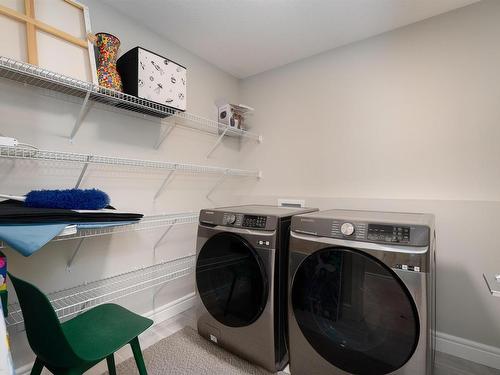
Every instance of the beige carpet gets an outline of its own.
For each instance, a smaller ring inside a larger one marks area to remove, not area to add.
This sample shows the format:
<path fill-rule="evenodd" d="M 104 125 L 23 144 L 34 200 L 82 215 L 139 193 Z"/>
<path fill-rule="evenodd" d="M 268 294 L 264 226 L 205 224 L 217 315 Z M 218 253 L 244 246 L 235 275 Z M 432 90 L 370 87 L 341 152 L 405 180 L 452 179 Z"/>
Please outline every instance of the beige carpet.
<path fill-rule="evenodd" d="M 144 358 L 149 375 L 269 375 L 270 373 L 263 369 L 253 365 L 220 348 L 201 337 L 196 331 L 189 327 L 185 327 L 184 329 L 164 339 L 144 350 Z M 134 375 L 138 374 L 137 368 L 134 359 L 130 358 L 117 366 L 117 371 L 118 375 Z"/>

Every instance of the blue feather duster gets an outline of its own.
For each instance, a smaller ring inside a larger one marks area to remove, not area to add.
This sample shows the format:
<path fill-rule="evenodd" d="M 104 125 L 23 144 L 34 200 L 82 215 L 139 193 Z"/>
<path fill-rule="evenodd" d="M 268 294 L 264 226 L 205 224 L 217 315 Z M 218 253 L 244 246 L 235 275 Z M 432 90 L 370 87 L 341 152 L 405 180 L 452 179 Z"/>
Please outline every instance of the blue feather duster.
<path fill-rule="evenodd" d="M 103 191 L 96 189 L 69 189 L 65 190 L 35 190 L 28 193 L 25 197 L 0 195 L 2 197 L 22 201 L 24 201 L 25 206 L 35 208 L 50 208 L 61 209 L 84 210 L 96 210 L 104 208 L 108 206 L 110 202 L 109 196 Z"/>

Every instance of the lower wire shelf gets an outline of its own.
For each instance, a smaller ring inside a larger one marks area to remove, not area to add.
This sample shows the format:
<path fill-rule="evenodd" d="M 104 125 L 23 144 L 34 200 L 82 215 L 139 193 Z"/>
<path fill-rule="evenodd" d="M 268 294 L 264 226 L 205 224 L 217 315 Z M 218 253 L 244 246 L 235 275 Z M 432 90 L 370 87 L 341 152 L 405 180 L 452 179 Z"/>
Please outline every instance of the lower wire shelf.
<path fill-rule="evenodd" d="M 195 265 L 195 255 L 184 257 L 135 270 L 118 275 L 49 294 L 48 297 L 59 319 L 64 321 L 99 305 L 112 302 L 128 296 L 164 285 L 172 281 L 193 274 Z M 6 322 L 8 329 L 15 332 L 24 330 L 23 316 L 18 302 L 8 305 L 9 313 Z"/>
<path fill-rule="evenodd" d="M 199 215 L 197 212 L 186 212 L 182 213 L 165 214 L 146 216 L 136 223 L 111 227 L 93 228 L 88 228 L 78 229 L 76 233 L 65 235 L 60 235 L 54 238 L 52 241 L 63 241 L 108 235 L 116 233 L 121 233 L 138 231 L 151 230 L 167 227 L 180 224 L 188 224 L 197 223 Z M 7 246 L 4 242 L 0 241 L 0 249 L 4 248 Z"/>

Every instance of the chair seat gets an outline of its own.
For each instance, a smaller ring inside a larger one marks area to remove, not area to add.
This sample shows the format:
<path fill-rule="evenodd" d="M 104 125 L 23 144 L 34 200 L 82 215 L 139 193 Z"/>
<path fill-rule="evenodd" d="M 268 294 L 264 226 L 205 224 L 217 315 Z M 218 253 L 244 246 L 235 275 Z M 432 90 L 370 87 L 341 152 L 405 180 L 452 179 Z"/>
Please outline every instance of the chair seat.
<path fill-rule="evenodd" d="M 153 321 L 136 314 L 116 304 L 105 304 L 94 308 L 62 324 L 63 331 L 70 345 L 78 356 L 87 361 L 99 360 L 108 356 L 115 352 L 143 332 L 153 324 Z"/>

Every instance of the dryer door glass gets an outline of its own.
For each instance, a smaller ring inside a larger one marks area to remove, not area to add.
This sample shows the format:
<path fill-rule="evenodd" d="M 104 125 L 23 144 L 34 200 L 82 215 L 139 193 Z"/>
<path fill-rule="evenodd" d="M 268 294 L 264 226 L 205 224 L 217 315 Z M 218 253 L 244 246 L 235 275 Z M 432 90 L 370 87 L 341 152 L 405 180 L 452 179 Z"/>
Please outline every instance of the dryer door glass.
<path fill-rule="evenodd" d="M 240 327 L 249 325 L 258 319 L 265 307 L 268 295 L 268 287 L 266 274 L 263 262 L 251 245 L 243 237 L 230 233 L 220 233 L 210 238 L 205 244 L 199 253 L 196 268 L 196 282 L 201 299 L 208 312 L 219 322 L 230 327 Z"/>
<path fill-rule="evenodd" d="M 343 248 L 329 248 L 317 252 L 305 258 L 296 271 L 292 288 L 292 303 L 294 315 L 302 333 L 314 350 L 334 366 L 347 372 L 355 374 L 377 375 L 388 374 L 400 368 L 410 359 L 416 348 L 419 337 L 419 323 L 417 309 L 408 290 L 396 274 L 377 259 L 365 253 Z"/>

